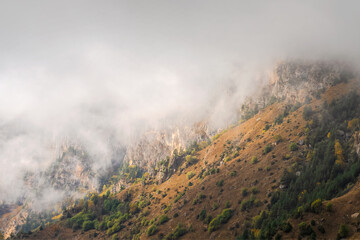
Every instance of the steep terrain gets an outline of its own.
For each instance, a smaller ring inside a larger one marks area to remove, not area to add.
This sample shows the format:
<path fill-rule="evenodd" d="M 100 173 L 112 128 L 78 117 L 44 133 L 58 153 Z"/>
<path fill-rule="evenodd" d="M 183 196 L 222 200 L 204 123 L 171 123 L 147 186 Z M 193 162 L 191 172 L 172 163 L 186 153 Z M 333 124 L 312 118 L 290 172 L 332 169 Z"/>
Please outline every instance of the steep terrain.
<path fill-rule="evenodd" d="M 360 98 L 354 90 L 359 90 L 358 80 L 346 71 L 333 65 L 311 65 L 290 63 L 279 66 L 268 90 L 268 95 L 263 95 L 263 106 L 257 106 L 261 100 L 254 100 L 242 109 L 246 116 L 238 125 L 231 127 L 212 137 L 211 142 L 205 133 L 195 144 L 179 147 L 179 136 L 155 135 L 156 142 L 144 139 L 127 153 L 127 164 L 122 167 L 121 173 L 111 184 L 104 186 L 102 194 L 92 193 L 71 207 L 67 207 L 59 217 L 60 221 L 27 234 L 19 234 L 17 238 L 44 239 L 179 239 L 227 239 L 274 238 L 278 239 L 309 238 L 325 239 L 351 236 L 356 240 L 359 221 L 358 197 L 360 193 L 357 180 L 360 170 L 359 160 L 357 155 L 359 147 L 359 110 Z M 114 189 L 117 179 L 125 179 L 128 185 Z M 147 171 L 150 167 L 154 172 Z"/>

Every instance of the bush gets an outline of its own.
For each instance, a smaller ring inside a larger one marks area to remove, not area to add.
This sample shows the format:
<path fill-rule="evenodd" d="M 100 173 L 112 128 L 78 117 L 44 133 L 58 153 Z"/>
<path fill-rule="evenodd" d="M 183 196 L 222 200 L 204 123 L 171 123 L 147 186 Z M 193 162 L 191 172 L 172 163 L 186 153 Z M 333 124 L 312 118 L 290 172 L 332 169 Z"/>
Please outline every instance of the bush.
<path fill-rule="evenodd" d="M 186 234 L 187 233 L 187 229 L 181 224 L 179 223 L 176 227 L 173 233 L 173 239 L 177 239 L 182 236 Z"/>
<path fill-rule="evenodd" d="M 276 135 L 273 137 L 276 143 L 280 143 L 283 139 L 281 135 Z"/>
<path fill-rule="evenodd" d="M 214 210 L 218 209 L 219 206 L 218 205 L 215 201 L 212 206 L 212 210 Z"/>
<path fill-rule="evenodd" d="M 295 143 L 291 143 L 289 146 L 289 150 L 292 151 L 297 151 L 298 149 L 298 145 Z"/>
<path fill-rule="evenodd" d="M 274 148 L 270 145 L 266 145 L 264 149 L 263 153 L 266 154 L 270 152 L 272 152 L 270 151 Z"/>
<path fill-rule="evenodd" d="M 265 211 L 261 211 L 261 213 L 260 214 L 255 216 L 253 219 L 253 224 L 254 228 L 259 229 L 260 229 L 264 220 L 268 217 L 268 213 Z"/>
<path fill-rule="evenodd" d="M 230 209 L 224 209 L 220 215 L 219 215 L 215 218 L 209 223 L 208 231 L 211 233 L 211 232 L 215 231 L 220 228 L 221 224 L 227 223 L 232 216 L 232 210 Z"/>
<path fill-rule="evenodd" d="M 176 239 L 175 240 L 184 235 L 188 232 L 186 228 L 181 224 L 179 223 L 176 227 L 172 233 L 170 233 L 163 238 L 165 240 L 172 240 Z"/>
<path fill-rule="evenodd" d="M 220 180 L 216 183 L 216 186 L 221 187 L 223 186 L 224 182 L 224 180 L 222 179 Z"/>
<path fill-rule="evenodd" d="M 319 225 L 318 228 L 319 232 L 323 233 L 324 235 L 325 231 L 325 230 L 323 226 L 321 225 Z"/>
<path fill-rule="evenodd" d="M 101 221 L 103 222 L 95 222 L 95 229 L 99 231 L 107 230 L 106 229 L 107 227 L 105 221 Z"/>
<path fill-rule="evenodd" d="M 189 179 L 189 180 L 195 176 L 195 174 L 196 173 L 191 172 L 187 173 L 187 179 Z"/>
<path fill-rule="evenodd" d="M 203 208 L 198 216 L 199 220 L 204 221 L 206 217 L 206 210 L 204 209 Z"/>
<path fill-rule="evenodd" d="M 256 206 L 260 203 L 254 198 L 256 197 L 251 197 L 250 199 L 242 202 L 240 206 L 241 211 L 249 210 L 250 209 L 255 206 Z"/>
<path fill-rule="evenodd" d="M 185 158 L 186 163 L 186 167 L 187 167 L 194 164 L 198 161 L 196 157 L 191 155 L 187 155 Z"/>
<path fill-rule="evenodd" d="M 278 124 L 279 124 L 279 125 L 283 123 L 283 120 L 284 116 L 282 113 L 278 115 L 275 119 L 274 123 L 275 125 Z"/>
<path fill-rule="evenodd" d="M 256 194 L 260 191 L 255 187 L 252 187 L 250 190 L 252 194 Z"/>
<path fill-rule="evenodd" d="M 147 236 L 151 236 L 155 234 L 157 231 L 157 226 L 155 225 L 151 225 L 147 230 Z"/>
<path fill-rule="evenodd" d="M 232 171 L 230 174 L 231 177 L 233 177 L 237 175 L 237 171 Z"/>
<path fill-rule="evenodd" d="M 167 222 L 168 220 L 169 222 L 169 217 L 168 216 L 164 214 L 165 215 L 160 216 L 158 223 L 159 221 L 159 225 L 161 225 Z"/>
<path fill-rule="evenodd" d="M 112 227 L 107 230 L 107 234 L 110 235 L 114 234 L 114 233 L 118 232 L 125 227 L 123 225 L 122 226 L 120 222 L 116 222 Z"/>
<path fill-rule="evenodd" d="M 307 236 L 312 234 L 313 232 L 313 230 L 310 225 L 305 222 L 301 222 L 298 226 L 299 226 L 300 234 L 302 236 Z"/>
<path fill-rule="evenodd" d="M 84 221 L 83 226 L 82 224 L 82 228 L 85 232 L 86 231 L 96 228 L 94 226 L 94 221 Z"/>
<path fill-rule="evenodd" d="M 280 229 L 286 233 L 287 233 L 291 232 L 293 227 L 292 226 L 289 222 L 287 222 L 283 223 L 280 227 Z"/>
<path fill-rule="evenodd" d="M 258 160 L 256 156 L 253 156 L 251 160 L 251 164 L 254 164 L 258 163 Z"/>
<path fill-rule="evenodd" d="M 247 188 L 243 188 L 241 191 L 243 197 L 246 197 L 248 194 L 248 189 Z"/>
<path fill-rule="evenodd" d="M 313 111 L 311 107 L 310 106 L 306 106 L 304 107 L 303 116 L 304 120 L 306 120 L 306 121 L 310 119 L 310 118 L 313 114 Z"/>
<path fill-rule="evenodd" d="M 332 212 L 333 211 L 333 207 L 332 202 L 329 201 L 326 205 L 326 209 L 327 211 Z"/>
<path fill-rule="evenodd" d="M 347 225 L 345 224 L 341 224 L 339 228 L 338 234 L 338 238 L 345 238 L 349 236 L 349 229 Z"/>
<path fill-rule="evenodd" d="M 116 235 L 118 234 L 113 234 L 112 238 L 110 239 L 113 240 L 119 240 L 119 236 Z"/>
<path fill-rule="evenodd" d="M 311 203 L 311 211 L 315 213 L 320 213 L 321 211 L 322 206 L 322 202 L 321 199 L 317 199 Z"/>

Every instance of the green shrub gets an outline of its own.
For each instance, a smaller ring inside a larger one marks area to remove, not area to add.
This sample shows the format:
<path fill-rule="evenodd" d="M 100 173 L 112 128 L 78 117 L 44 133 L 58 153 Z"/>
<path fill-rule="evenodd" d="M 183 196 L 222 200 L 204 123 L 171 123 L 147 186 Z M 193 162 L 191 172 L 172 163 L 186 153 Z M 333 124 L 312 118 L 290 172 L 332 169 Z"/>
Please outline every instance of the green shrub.
<path fill-rule="evenodd" d="M 232 171 L 230 174 L 231 177 L 233 177 L 237 175 L 237 171 Z"/>
<path fill-rule="evenodd" d="M 187 232 L 187 230 L 180 222 L 176 227 L 173 233 L 173 239 L 177 239 L 182 236 L 186 234 Z"/>
<path fill-rule="evenodd" d="M 298 145 L 297 144 L 293 142 L 293 144 L 292 142 L 289 146 L 289 150 L 292 151 L 297 151 L 298 149 Z"/>
<path fill-rule="evenodd" d="M 249 199 L 241 202 L 240 208 L 242 212 L 243 211 L 248 210 L 257 205 L 258 201 L 253 197 L 252 197 Z"/>
<path fill-rule="evenodd" d="M 206 216 L 206 209 L 202 209 L 198 216 L 198 219 L 202 221 L 205 220 Z"/>
<path fill-rule="evenodd" d="M 268 217 L 268 215 L 266 211 L 261 211 L 261 213 L 253 218 L 253 226 L 258 229 L 260 229 L 264 220 Z"/>
<path fill-rule="evenodd" d="M 186 163 L 186 167 L 187 167 L 196 163 L 197 163 L 198 159 L 194 156 L 190 155 L 187 155 L 185 158 Z"/>
<path fill-rule="evenodd" d="M 107 234 L 110 235 L 114 234 L 114 233 L 118 232 L 125 227 L 123 225 L 122 226 L 120 222 L 116 222 L 112 227 L 107 230 Z"/>
<path fill-rule="evenodd" d="M 180 215 L 178 213 L 174 213 L 173 218 L 176 218 Z"/>
<path fill-rule="evenodd" d="M 258 160 L 256 156 L 253 156 L 251 160 L 251 164 L 254 164 L 258 163 Z"/>
<path fill-rule="evenodd" d="M 191 172 L 187 173 L 187 179 L 189 179 L 189 180 L 195 176 L 195 174 L 196 173 Z"/>
<path fill-rule="evenodd" d="M 320 213 L 321 211 L 322 206 L 322 202 L 321 199 L 317 199 L 311 203 L 311 211 L 315 213 Z"/>
<path fill-rule="evenodd" d="M 330 202 L 327 202 L 326 206 L 326 210 L 330 212 L 334 211 L 333 210 L 333 207 L 332 202 L 328 201 Z"/>
<path fill-rule="evenodd" d="M 276 135 L 273 137 L 276 143 L 280 143 L 283 139 L 281 135 L 277 134 L 279 135 Z"/>
<path fill-rule="evenodd" d="M 246 188 L 242 188 L 241 192 L 243 197 L 246 197 L 248 194 L 248 189 Z"/>
<path fill-rule="evenodd" d="M 151 225 L 147 230 L 147 236 L 151 236 L 155 234 L 157 231 L 157 226 L 155 225 Z"/>
<path fill-rule="evenodd" d="M 264 149 L 263 153 L 266 154 L 270 152 L 272 152 L 270 151 L 274 148 L 270 145 L 266 145 Z"/>
<path fill-rule="evenodd" d="M 212 206 L 212 210 L 216 211 L 214 210 L 218 209 L 219 206 L 218 205 L 215 201 Z"/>
<path fill-rule="evenodd" d="M 300 235 L 303 236 L 307 236 L 312 234 L 313 232 L 313 230 L 309 224 L 305 222 L 301 222 L 298 226 L 300 231 Z"/>
<path fill-rule="evenodd" d="M 220 180 L 216 183 L 216 186 L 221 187 L 223 186 L 224 182 L 224 180 L 222 179 Z"/>
<path fill-rule="evenodd" d="M 201 192 L 198 196 L 199 199 L 205 199 L 206 197 L 207 196 L 202 193 Z"/>
<path fill-rule="evenodd" d="M 349 227 L 345 224 L 341 224 L 338 231 L 338 238 L 345 238 L 349 236 Z"/>
<path fill-rule="evenodd" d="M 102 231 L 107 229 L 107 225 L 106 225 L 105 221 L 101 221 L 103 222 L 96 222 L 95 225 L 95 229 L 99 231 Z"/>
<path fill-rule="evenodd" d="M 119 240 L 119 236 L 117 234 L 113 234 L 113 235 L 111 239 L 112 240 Z"/>
<path fill-rule="evenodd" d="M 278 124 L 279 124 L 279 125 L 283 123 L 283 120 L 284 116 L 282 113 L 278 115 L 275 119 L 274 123 L 275 125 Z"/>
<path fill-rule="evenodd" d="M 253 194 L 257 194 L 259 191 L 256 187 L 252 187 L 250 190 L 251 193 Z"/>
<path fill-rule="evenodd" d="M 83 226 L 82 224 L 82 229 L 85 231 L 87 231 L 95 228 L 94 223 L 94 221 L 84 221 Z"/>
<path fill-rule="evenodd" d="M 304 210 L 305 209 L 301 206 L 299 206 L 296 213 L 296 217 L 300 217 L 303 216 Z"/>
<path fill-rule="evenodd" d="M 292 228 L 293 228 L 291 224 L 288 222 L 283 222 L 285 223 L 281 224 L 280 229 L 286 233 L 287 233 L 291 232 Z"/>
<path fill-rule="evenodd" d="M 215 218 L 209 223 L 208 230 L 210 233 L 214 231 L 215 231 L 220 228 L 221 224 L 227 223 L 232 216 L 232 210 L 230 209 L 224 209 L 220 215 L 219 215 Z"/>
<path fill-rule="evenodd" d="M 165 215 L 160 216 L 158 223 L 159 221 L 159 225 L 161 225 L 168 221 L 169 221 L 169 217 L 168 216 L 164 214 Z"/>
<path fill-rule="evenodd" d="M 177 195 L 174 199 L 174 203 L 175 203 L 180 200 L 180 198 L 186 193 L 183 192 L 178 194 Z M 169 204 L 169 206 L 170 206 L 170 205 Z"/>
<path fill-rule="evenodd" d="M 186 228 L 180 223 L 176 226 L 176 227 L 172 233 L 170 233 L 163 238 L 165 240 L 175 240 L 186 234 L 188 232 Z"/>
<path fill-rule="evenodd" d="M 207 215 L 204 221 L 203 221 L 205 224 L 209 224 L 212 220 L 213 219 L 211 215 Z"/>

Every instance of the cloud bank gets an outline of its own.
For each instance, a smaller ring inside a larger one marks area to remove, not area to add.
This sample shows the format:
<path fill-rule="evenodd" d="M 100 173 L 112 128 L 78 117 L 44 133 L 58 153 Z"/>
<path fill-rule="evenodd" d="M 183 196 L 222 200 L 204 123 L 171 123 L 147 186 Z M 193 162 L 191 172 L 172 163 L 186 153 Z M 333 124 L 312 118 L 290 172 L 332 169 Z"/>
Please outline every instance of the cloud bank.
<path fill-rule="evenodd" d="M 133 137 L 147 129 L 181 121 L 196 121 L 207 117 L 217 128 L 234 120 L 234 113 L 243 99 L 254 91 L 263 78 L 259 77 L 277 61 L 289 58 L 320 59 L 342 59 L 358 64 L 360 59 L 360 31 L 356 24 L 360 22 L 359 8 L 360 3 L 356 1 L 303 1 L 299 2 L 289 1 L 264 2 L 246 1 L 103 1 L 50 1 L 4 2 L 0 3 L 0 183 L 0 200 L 17 199 L 22 188 L 22 175 L 26 170 L 37 171 L 43 169 L 54 159 L 54 150 L 65 138 L 83 144 L 94 158 L 98 166 L 105 166 L 110 163 L 112 145 L 125 144 Z"/>

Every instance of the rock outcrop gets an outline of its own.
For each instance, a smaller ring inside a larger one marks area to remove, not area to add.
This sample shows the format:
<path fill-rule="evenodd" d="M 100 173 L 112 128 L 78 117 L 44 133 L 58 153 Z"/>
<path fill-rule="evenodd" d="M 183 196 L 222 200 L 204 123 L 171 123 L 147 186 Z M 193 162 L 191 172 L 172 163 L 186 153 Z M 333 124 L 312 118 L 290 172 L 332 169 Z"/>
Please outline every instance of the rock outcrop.
<path fill-rule="evenodd" d="M 205 122 L 195 124 L 191 127 L 185 127 L 187 126 L 169 128 L 159 131 L 152 131 L 145 134 L 136 142 L 128 146 L 124 161 L 129 163 L 131 165 L 137 165 L 152 175 L 159 174 L 158 179 L 160 180 L 164 178 L 164 172 L 160 168 L 158 172 L 156 172 L 154 170 L 158 162 L 167 158 L 170 157 L 170 166 L 174 165 L 172 155 L 175 149 L 179 152 L 186 149 L 191 143 L 195 142 L 208 141 L 210 138 L 210 134 Z"/>

